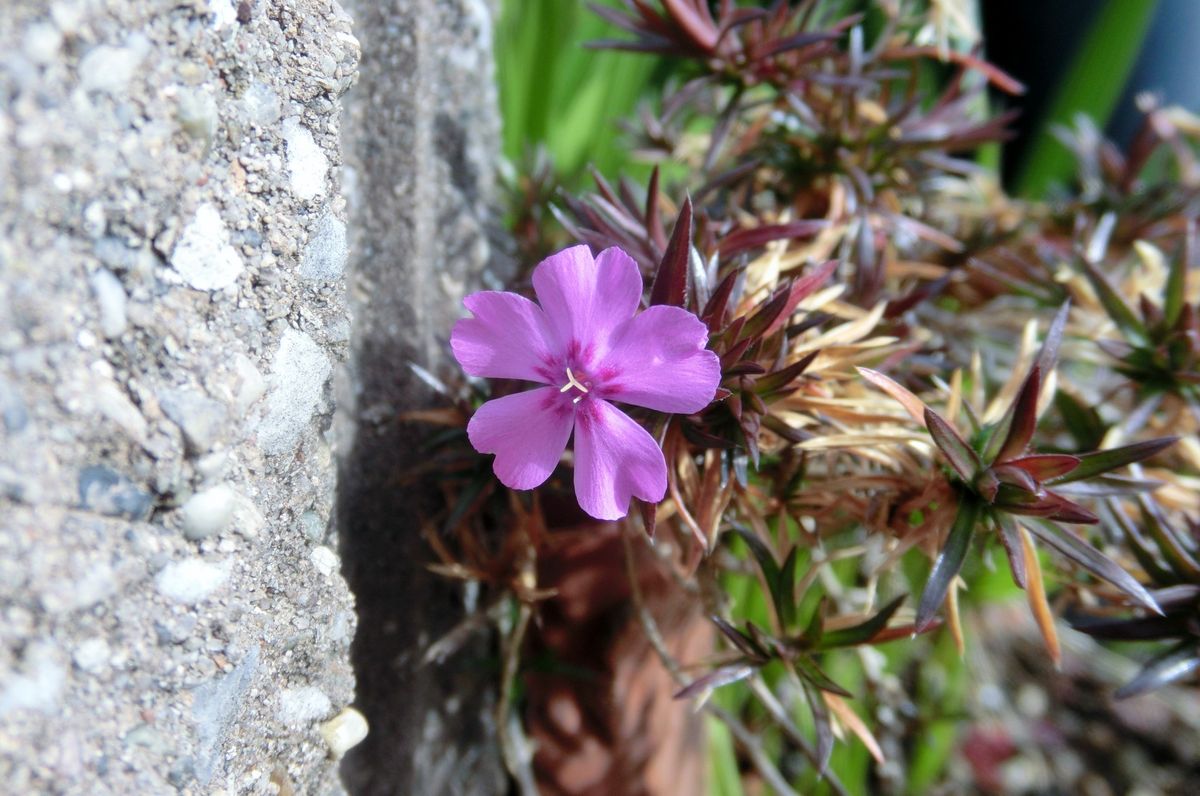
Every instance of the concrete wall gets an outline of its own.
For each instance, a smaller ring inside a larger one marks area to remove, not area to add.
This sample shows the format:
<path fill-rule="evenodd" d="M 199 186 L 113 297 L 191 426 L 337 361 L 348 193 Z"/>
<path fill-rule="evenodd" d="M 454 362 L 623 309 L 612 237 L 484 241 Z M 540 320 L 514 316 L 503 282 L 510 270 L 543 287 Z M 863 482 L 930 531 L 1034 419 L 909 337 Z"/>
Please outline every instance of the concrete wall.
<path fill-rule="evenodd" d="M 0 784 L 13 793 L 340 793 L 337 760 L 357 737 L 353 665 L 365 671 L 358 707 L 372 717 L 414 700 L 377 675 L 373 655 L 415 657 L 414 646 L 454 619 L 463 601 L 450 588 L 419 576 L 422 550 L 403 504 L 365 505 L 383 496 L 396 433 L 387 416 L 420 396 L 406 382 L 404 358 L 431 359 L 462 278 L 489 257 L 481 231 L 495 121 L 490 89 L 480 87 L 489 70 L 488 6 L 415 0 L 362 7 L 358 24 L 333 0 L 179 0 L 137 3 L 100 0 L 10 0 L 0 12 Z M 380 772 L 393 767 L 419 784 L 421 740 L 455 744 L 437 733 L 447 685 L 429 672 L 414 714 L 380 727 L 351 782 L 381 793 L 419 792 Z M 366 53 L 353 141 L 343 132 L 342 101 L 358 75 L 358 36 L 373 48 Z M 341 483 L 341 539 L 334 523 L 337 452 L 353 481 Z M 456 70 L 476 76 L 454 94 L 432 90 Z M 390 611 L 402 611 L 403 632 L 378 646 Z M 344 555 L 364 609 L 360 620 L 342 572 Z M 357 247 L 347 296 L 348 240 Z M 424 606 L 389 605 L 397 593 Z M 458 698 L 458 711 L 478 715 L 471 701 Z M 349 227 L 344 187 L 354 202 Z M 347 150 L 359 166 L 342 170 Z"/>
<path fill-rule="evenodd" d="M 346 425 L 338 507 L 346 575 L 356 596 L 360 623 L 353 654 L 358 680 L 358 703 L 371 722 L 371 735 L 347 757 L 342 774 L 353 791 L 366 794 L 489 794 L 505 792 L 491 736 L 491 688 L 497 677 L 481 638 L 444 664 L 421 666 L 422 651 L 457 624 L 466 607 L 462 588 L 425 570 L 430 548 L 418 533 L 418 514 L 436 492 L 435 482 L 400 487 L 402 473 L 422 461 L 421 445 L 431 428 L 399 423 L 399 412 L 437 402 L 436 393 L 412 374 L 410 362 L 439 372 L 450 363 L 446 341 L 463 292 L 494 257 L 488 242 L 499 135 L 491 56 L 493 8 L 484 0 L 356 0 L 350 7 L 363 48 L 359 82 L 348 97 L 346 130 L 352 249 L 353 365 L 339 395 L 340 417 Z"/>

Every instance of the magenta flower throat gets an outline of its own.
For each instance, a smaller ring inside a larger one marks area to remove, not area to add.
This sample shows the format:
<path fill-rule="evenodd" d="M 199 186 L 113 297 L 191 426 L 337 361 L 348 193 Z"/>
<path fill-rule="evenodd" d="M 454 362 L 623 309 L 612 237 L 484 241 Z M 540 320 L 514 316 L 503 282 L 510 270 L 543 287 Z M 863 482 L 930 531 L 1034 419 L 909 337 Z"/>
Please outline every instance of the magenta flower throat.
<path fill-rule="evenodd" d="M 546 385 L 483 403 L 467 425 L 468 436 L 476 451 L 495 454 L 494 471 L 501 482 L 512 489 L 531 489 L 545 482 L 556 466 L 574 432 L 574 486 L 581 508 L 596 519 L 613 520 L 626 515 L 632 497 L 655 503 L 663 499 L 667 485 L 667 466 L 659 445 L 646 430 L 614 405 L 614 401 L 669 413 L 695 413 L 712 401 L 721 376 L 718 357 L 706 348 L 708 328 L 694 314 L 675 306 L 653 306 L 639 313 L 643 284 L 637 264 L 620 248 L 608 248 L 595 258 L 583 244 L 554 254 L 536 266 L 532 281 L 540 306 L 516 293 L 487 291 L 470 294 L 463 302 L 474 317 L 459 320 L 450 337 L 454 355 L 467 374 L 480 377 L 517 379 Z"/>

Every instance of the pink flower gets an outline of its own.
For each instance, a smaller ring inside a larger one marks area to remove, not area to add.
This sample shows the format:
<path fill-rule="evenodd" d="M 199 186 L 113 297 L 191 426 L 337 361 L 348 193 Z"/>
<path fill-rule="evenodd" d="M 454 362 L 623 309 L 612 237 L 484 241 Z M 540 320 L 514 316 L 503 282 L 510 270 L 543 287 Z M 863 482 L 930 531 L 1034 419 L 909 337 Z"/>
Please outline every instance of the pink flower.
<path fill-rule="evenodd" d="M 550 477 L 574 431 L 574 484 L 581 508 L 594 518 L 608 520 L 624 517 L 633 496 L 652 503 L 662 500 L 667 486 L 667 466 L 658 444 L 645 429 L 613 405 L 614 401 L 672 413 L 696 413 L 714 398 L 720 375 L 719 357 L 706 349 L 707 328 L 695 315 L 675 306 L 653 306 L 638 314 L 644 283 L 633 259 L 617 247 L 607 249 L 594 259 L 585 245 L 558 252 L 537 265 L 532 283 L 541 306 L 515 293 L 487 291 L 469 295 L 463 303 L 475 316 L 458 321 L 451 335 L 451 348 L 460 365 L 472 376 L 526 380 L 546 386 L 488 401 L 475 414 L 467 426 L 470 442 L 479 452 L 496 454 L 494 473 L 510 489 L 532 489 Z"/>

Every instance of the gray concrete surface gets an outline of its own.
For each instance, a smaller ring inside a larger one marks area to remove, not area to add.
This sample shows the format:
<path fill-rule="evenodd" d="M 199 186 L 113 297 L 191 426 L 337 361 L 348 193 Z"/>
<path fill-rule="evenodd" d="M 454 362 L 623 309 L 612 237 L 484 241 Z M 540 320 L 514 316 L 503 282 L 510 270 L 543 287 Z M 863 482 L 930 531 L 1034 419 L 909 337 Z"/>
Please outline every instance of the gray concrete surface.
<path fill-rule="evenodd" d="M 487 0 L 357 0 L 349 5 L 363 49 L 360 80 L 347 99 L 347 184 L 351 237 L 352 363 L 338 392 L 340 441 L 344 443 L 338 509 L 346 576 L 356 596 L 360 621 L 353 654 L 358 681 L 358 705 L 371 722 L 371 735 L 348 755 L 341 770 L 349 789 L 364 794 L 494 794 L 506 792 L 491 732 L 491 690 L 497 676 L 482 637 L 442 665 L 421 666 L 423 650 L 458 622 L 467 606 L 462 587 L 428 573 L 429 549 L 417 530 L 417 516 L 435 488 L 430 483 L 398 488 L 399 474 L 421 460 L 421 442 L 430 429 L 397 422 L 400 411 L 436 403 L 436 394 L 409 370 L 413 362 L 439 374 L 452 365 L 445 342 L 465 289 L 478 285 L 479 274 L 496 258 L 489 240 L 499 133 L 491 55 L 493 7 Z"/>
<path fill-rule="evenodd" d="M 408 376 L 409 359 L 434 366 L 465 279 L 490 259 L 484 229 L 498 135 L 490 70 L 490 14 L 486 2 L 361 2 L 356 26 L 334 0 L 191 0 L 137 3 L 108 0 L 15 0 L 0 10 L 0 791 L 16 793 L 342 793 L 336 761 L 357 737 L 353 664 L 363 673 L 357 704 L 376 726 L 343 770 L 356 791 L 378 793 L 496 792 L 494 759 L 486 750 L 486 675 L 468 667 L 416 670 L 419 647 L 462 613 L 462 594 L 426 575 L 408 495 L 388 491 L 389 470 L 418 437 L 388 420 L 408 404 L 431 400 Z M 341 99 L 357 78 L 359 36 L 368 46 L 347 138 L 342 131 Z M 341 540 L 334 528 L 336 451 L 342 454 Z M 342 556 L 363 610 L 359 619 L 342 573 Z M 352 242 L 353 300 L 344 287 Z M 353 150 L 355 169 L 342 172 L 343 150 Z M 348 231 L 343 182 L 354 203 Z M 346 402 L 334 424 L 335 393 Z"/>

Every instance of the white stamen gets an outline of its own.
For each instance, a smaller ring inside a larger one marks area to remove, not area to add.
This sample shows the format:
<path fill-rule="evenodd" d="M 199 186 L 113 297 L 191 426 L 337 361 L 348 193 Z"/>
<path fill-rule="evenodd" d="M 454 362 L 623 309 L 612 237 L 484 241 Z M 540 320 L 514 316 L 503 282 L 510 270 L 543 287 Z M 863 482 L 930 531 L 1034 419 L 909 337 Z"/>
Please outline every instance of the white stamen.
<path fill-rule="evenodd" d="M 560 388 L 560 393 L 565 393 L 573 387 L 584 393 L 589 393 L 588 389 L 576 379 L 570 368 L 566 368 L 566 374 L 569 382 Z M 575 398 L 573 402 L 578 403 L 583 397 L 582 395 Z"/>

